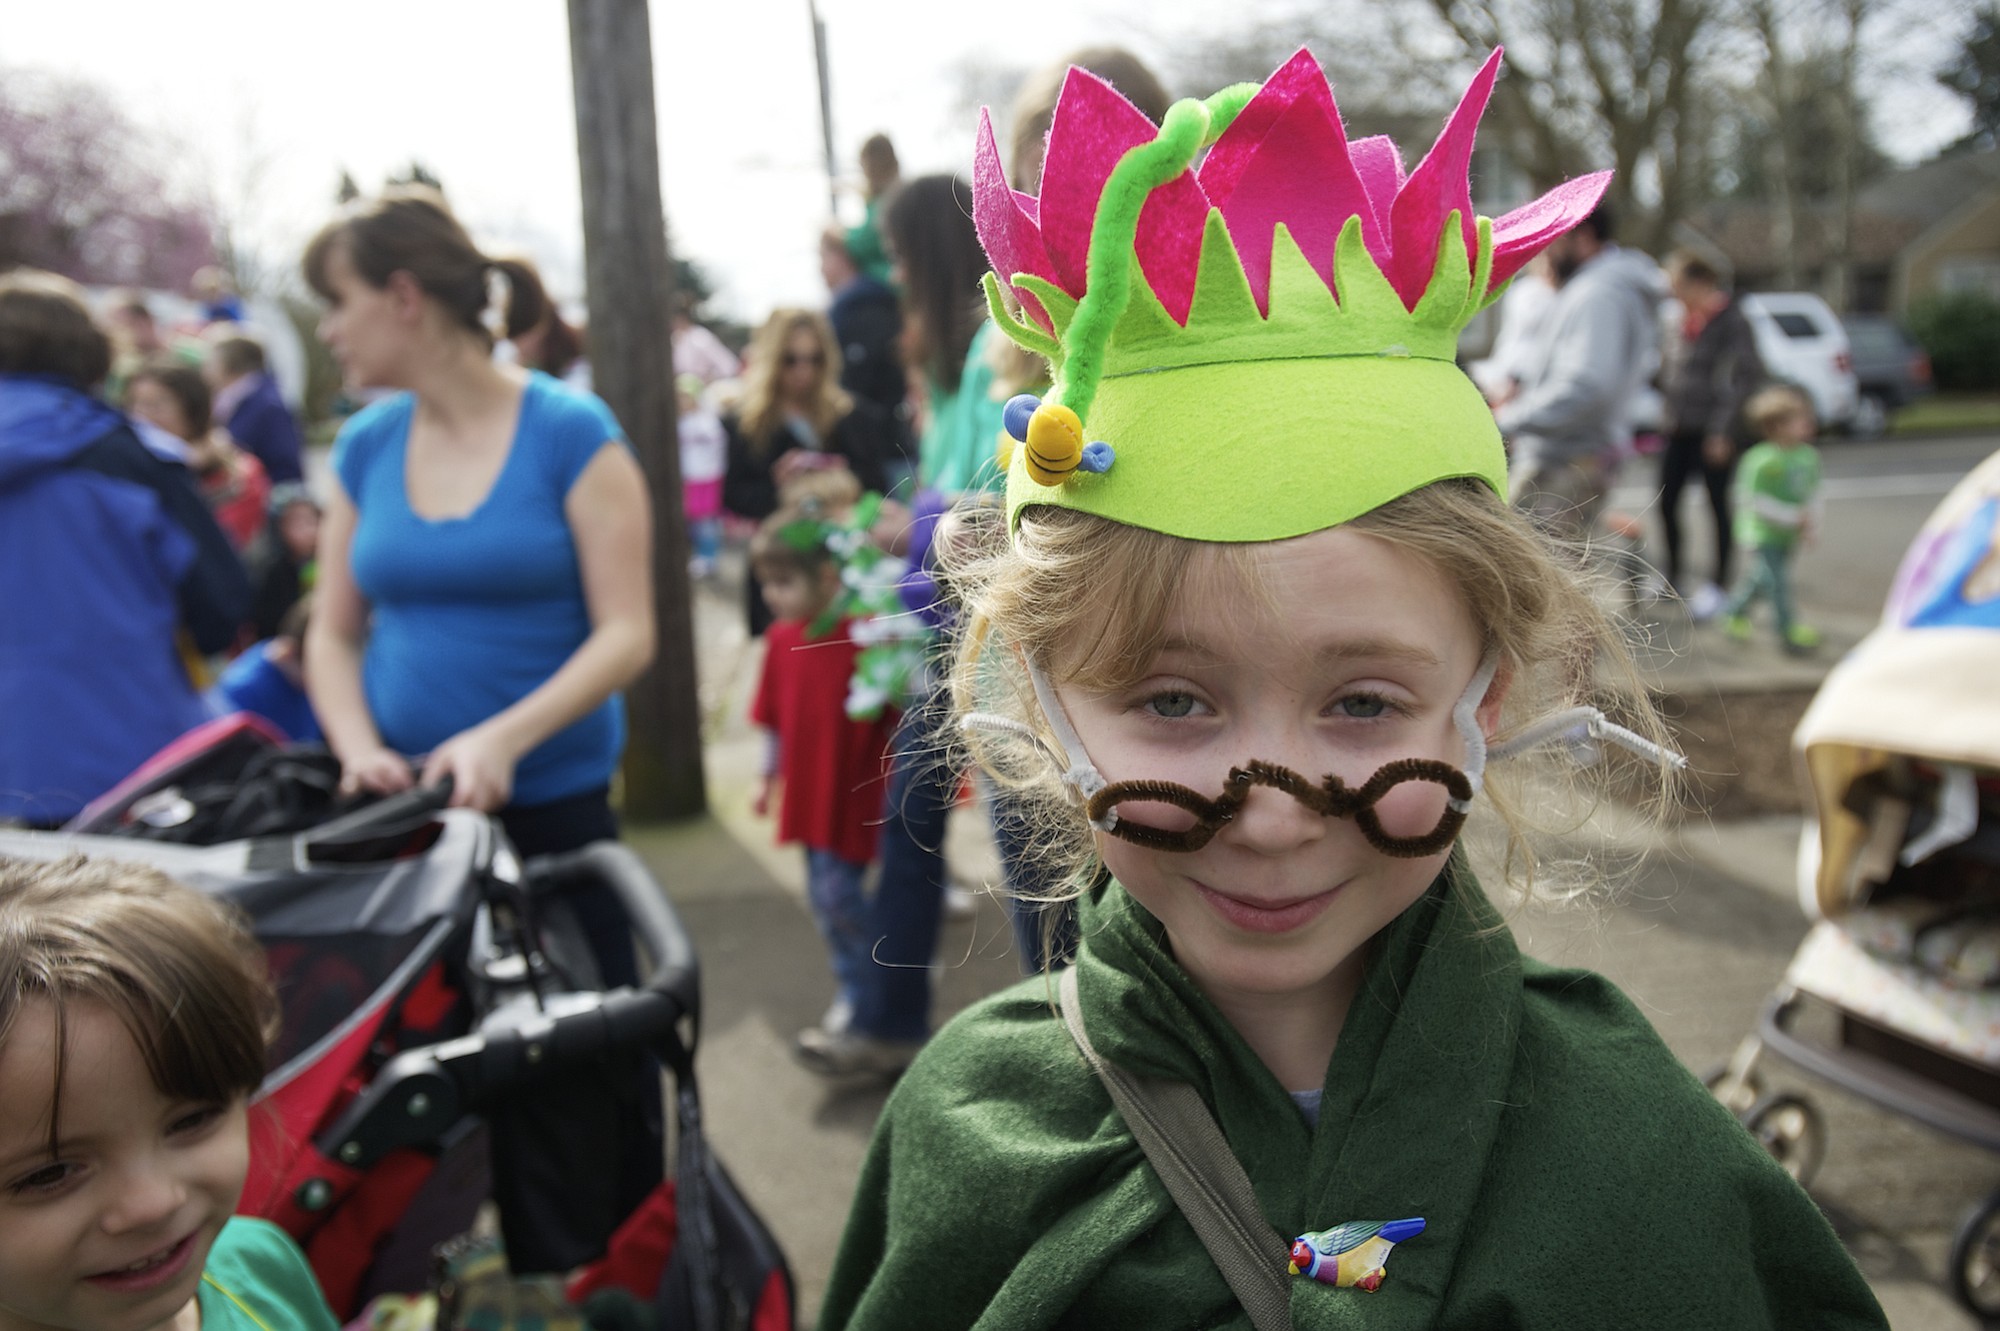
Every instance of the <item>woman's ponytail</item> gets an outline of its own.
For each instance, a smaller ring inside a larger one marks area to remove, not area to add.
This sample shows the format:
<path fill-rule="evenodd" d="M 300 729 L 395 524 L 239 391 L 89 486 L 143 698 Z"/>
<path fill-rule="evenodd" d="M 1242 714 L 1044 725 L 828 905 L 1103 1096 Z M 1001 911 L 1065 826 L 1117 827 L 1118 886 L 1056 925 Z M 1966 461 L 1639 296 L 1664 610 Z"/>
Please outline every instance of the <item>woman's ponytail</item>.
<path fill-rule="evenodd" d="M 506 257 L 488 260 L 489 267 L 503 277 L 507 288 L 502 317 L 499 322 L 502 334 L 506 339 L 513 339 L 542 325 L 552 313 L 552 303 L 533 263 L 523 258 Z"/>

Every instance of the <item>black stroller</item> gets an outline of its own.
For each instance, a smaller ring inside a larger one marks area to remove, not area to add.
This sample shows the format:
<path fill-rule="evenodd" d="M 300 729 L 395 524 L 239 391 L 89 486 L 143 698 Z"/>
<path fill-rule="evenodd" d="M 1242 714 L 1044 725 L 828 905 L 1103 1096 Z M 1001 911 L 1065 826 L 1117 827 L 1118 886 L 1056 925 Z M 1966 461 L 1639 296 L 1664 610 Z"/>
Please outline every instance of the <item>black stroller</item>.
<path fill-rule="evenodd" d="M 253 726 L 227 719 L 182 740 L 61 833 L 0 832 L 0 857 L 43 859 L 75 852 L 144 862 L 241 907 L 268 952 L 285 1024 L 253 1116 L 252 1167 L 240 1209 L 279 1223 L 303 1246 L 337 1314 L 351 1319 L 376 1296 L 433 1286 L 439 1246 L 469 1230 L 483 1202 L 494 1201 L 514 1271 L 583 1271 L 571 1291 L 617 1286 L 654 1312 L 661 1327 L 721 1331 L 791 1331 L 794 1301 L 790 1273 L 773 1237 L 706 1146 L 693 1064 L 699 1024 L 699 968 L 690 942 L 665 894 L 633 852 L 610 841 L 522 865 L 493 819 L 443 807 L 443 791 L 413 791 L 337 815 L 323 757 L 277 748 Z M 587 882 L 609 886 L 629 916 L 647 982 L 605 991 L 564 895 Z M 639 1068 L 653 1058 L 673 1075 L 673 1168 L 666 1178 L 657 1137 L 632 1130 L 647 1114 Z M 245 798 L 245 789 L 274 782 L 303 788 Z M 306 830 L 272 830 L 321 818 Z M 438 1325 L 452 1325 L 447 1298 Z"/>

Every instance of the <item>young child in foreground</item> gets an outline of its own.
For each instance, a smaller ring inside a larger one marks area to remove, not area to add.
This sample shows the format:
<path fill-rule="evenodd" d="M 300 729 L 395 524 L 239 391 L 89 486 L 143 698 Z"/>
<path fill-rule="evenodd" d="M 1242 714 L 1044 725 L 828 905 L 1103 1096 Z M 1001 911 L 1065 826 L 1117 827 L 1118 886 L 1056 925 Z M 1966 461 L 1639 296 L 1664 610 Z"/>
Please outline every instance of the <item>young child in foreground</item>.
<path fill-rule="evenodd" d="M 1883 1327 L 1871 1292 L 1815 1207 L 1606 980 L 1525 959 L 1456 844 L 1468 813 L 1498 814 L 1512 886 L 1533 886 L 1528 819 L 1559 787 L 1511 785 L 1504 759 L 1535 751 L 1587 792 L 1560 740 L 1633 748 L 1665 794 L 1674 764 L 1617 636 L 1574 577 L 1503 500 L 1506 458 L 1488 410 L 1453 360 L 1458 331 L 1540 249 L 1593 209 L 1608 178 L 1588 176 L 1495 223 L 1473 219 L 1466 182 L 1473 130 L 1498 68 L 1490 59 L 1428 158 L 1408 175 L 1387 139 L 1346 140 L 1322 71 L 1304 50 L 1265 83 L 1175 105 L 1158 129 L 1102 82 L 1073 70 L 1057 108 L 1039 200 L 1011 191 L 986 124 L 977 147 L 974 213 L 995 272 L 989 302 L 1004 331 L 1052 360 L 1049 397 L 1010 403 L 1009 546 L 958 574 L 967 609 L 955 692 L 960 724 L 986 768 L 1037 802 L 1038 833 L 1070 845 L 1081 941 L 1075 966 L 976 1004 L 934 1037 L 897 1086 L 878 1126 L 823 1306 L 821 1328 L 1535 1328 Z M 1110 1086 L 1193 1098 L 1172 1135 L 1232 1218 L 1199 1232 L 1200 1189 L 1173 1191 L 1175 1150 L 1143 1146 Z M 1215 1150 L 1186 1146 L 1197 1120 L 1220 1132 Z"/>
<path fill-rule="evenodd" d="M 0 862 L 0 1327 L 10 1331 L 332 1331 L 336 1324 L 301 1253 L 281 1230 L 262 1220 L 233 1216 L 249 1163 L 247 1102 L 262 1078 L 277 1008 L 256 943 L 222 906 L 148 868 L 78 858 L 50 863 Z"/>
<path fill-rule="evenodd" d="M 859 488 L 848 473 L 820 472 L 787 486 L 788 503 L 762 525 L 750 545 L 750 562 L 775 621 L 766 633 L 766 654 L 750 718 L 767 732 L 767 761 L 753 795 L 753 811 L 762 817 L 776 809 L 778 841 L 802 843 L 806 853 L 808 901 L 831 958 L 837 993 L 823 1022 L 798 1034 L 800 1056 L 843 1032 L 873 962 L 863 879 L 876 852 L 887 787 L 889 744 L 897 721 L 894 708 L 878 709 L 872 719 L 854 720 L 848 710 L 857 661 L 863 649 L 842 606 L 842 567 L 836 551 L 837 519 L 859 499 Z"/>
<path fill-rule="evenodd" d="M 1811 652 L 1821 641 L 1815 629 L 1795 621 L 1789 567 L 1800 543 L 1812 538 L 1816 524 L 1821 461 L 1814 445 L 1816 422 L 1810 400 L 1796 388 L 1775 385 L 1752 396 L 1744 412 L 1762 440 L 1745 452 L 1736 472 L 1735 539 L 1749 554 L 1747 566 L 1724 612 L 1723 629 L 1730 638 L 1747 642 L 1751 633 L 1750 612 L 1759 600 L 1769 599 L 1780 644 L 1790 653 Z"/>

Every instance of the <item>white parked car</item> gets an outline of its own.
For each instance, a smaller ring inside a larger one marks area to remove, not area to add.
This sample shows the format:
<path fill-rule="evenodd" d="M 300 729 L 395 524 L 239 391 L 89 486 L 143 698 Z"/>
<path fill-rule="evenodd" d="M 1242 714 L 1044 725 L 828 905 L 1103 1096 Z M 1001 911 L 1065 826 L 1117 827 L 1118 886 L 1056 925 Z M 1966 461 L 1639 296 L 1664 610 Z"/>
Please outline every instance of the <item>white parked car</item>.
<path fill-rule="evenodd" d="M 1752 328 L 1768 380 L 1793 384 L 1808 393 L 1822 428 L 1849 428 L 1855 419 L 1859 394 L 1846 327 L 1819 295 L 1802 292 L 1744 294 L 1739 303 Z"/>

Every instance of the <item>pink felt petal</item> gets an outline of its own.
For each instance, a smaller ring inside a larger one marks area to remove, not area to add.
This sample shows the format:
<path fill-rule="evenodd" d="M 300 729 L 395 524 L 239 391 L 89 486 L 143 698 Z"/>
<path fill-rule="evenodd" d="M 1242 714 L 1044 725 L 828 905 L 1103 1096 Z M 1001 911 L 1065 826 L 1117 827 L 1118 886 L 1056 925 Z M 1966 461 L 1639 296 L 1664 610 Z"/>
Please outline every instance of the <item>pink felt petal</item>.
<path fill-rule="evenodd" d="M 1179 177 L 1154 191 L 1141 213 L 1135 248 L 1143 274 L 1168 313 L 1184 325 L 1190 314 L 1199 263 L 1203 232 L 1210 206 L 1192 171 L 1184 171 Z"/>
<path fill-rule="evenodd" d="M 1029 273 L 1054 281 L 1054 271 L 1032 215 L 1020 206 L 1021 196 L 1007 184 L 989 114 L 982 108 L 975 150 L 973 200 L 975 228 L 996 274 L 1007 284 L 1018 274 Z M 1045 327 L 1053 326 L 1038 301 L 1026 293 L 1017 293 L 1026 309 Z"/>
<path fill-rule="evenodd" d="M 1349 157 L 1344 133 L 1330 103 L 1302 95 L 1291 104 L 1251 155 L 1229 196 L 1217 200 L 1261 310 L 1267 313 L 1275 225 L 1284 222 L 1307 260 L 1332 286 L 1333 257 L 1338 237 L 1348 218 L 1359 214 L 1370 251 L 1384 248 L 1377 219 L 1361 179 Z"/>
<path fill-rule="evenodd" d="M 1532 202 L 1506 214 L 1492 225 L 1494 250 L 1491 285 L 1496 287 L 1515 274 L 1546 246 L 1578 224 L 1594 210 L 1611 181 L 1613 173 L 1605 170 L 1565 182 Z"/>
<path fill-rule="evenodd" d="M 1396 195 L 1403 185 L 1405 173 L 1400 151 L 1389 136 L 1371 136 L 1350 142 L 1350 156 L 1368 192 L 1378 217 L 1386 218 L 1390 213 Z M 1377 256 L 1378 261 L 1386 260 L 1386 254 Z"/>
<path fill-rule="evenodd" d="M 1414 308 L 1434 274 L 1442 225 L 1454 209 L 1459 213 L 1468 255 L 1475 251 L 1477 230 L 1470 197 L 1469 170 L 1475 133 L 1497 75 L 1501 52 L 1496 48 L 1475 77 L 1432 148 L 1406 180 L 1393 205 L 1390 228 L 1396 247 L 1386 274 L 1407 308 Z"/>
<path fill-rule="evenodd" d="M 1084 291 L 1091 229 L 1106 180 L 1126 150 L 1157 137 L 1157 127 L 1102 79 L 1073 67 L 1059 97 L 1051 131 L 1039 205 L 1040 232 L 1061 286 L 1072 293 Z M 1190 170 L 1152 192 L 1140 213 L 1134 249 L 1147 282 L 1170 314 L 1184 323 L 1191 307 L 1208 202 Z"/>
<path fill-rule="evenodd" d="M 1082 69 L 1072 68 L 1065 79 L 1054 113 L 1041 185 L 1039 217 L 1043 239 L 1061 287 L 1072 293 L 1084 292 L 1089 241 L 1098 201 L 1110 173 L 1127 150 L 1156 136 L 1156 126 L 1104 81 Z"/>
<path fill-rule="evenodd" d="M 1234 190 L 1243 171 L 1266 136 L 1293 102 L 1303 95 L 1322 102 L 1329 114 L 1338 119 L 1325 75 L 1307 49 L 1301 48 L 1264 83 L 1224 134 L 1220 136 L 1201 166 L 1199 182 L 1210 200 L 1218 205 Z"/>

